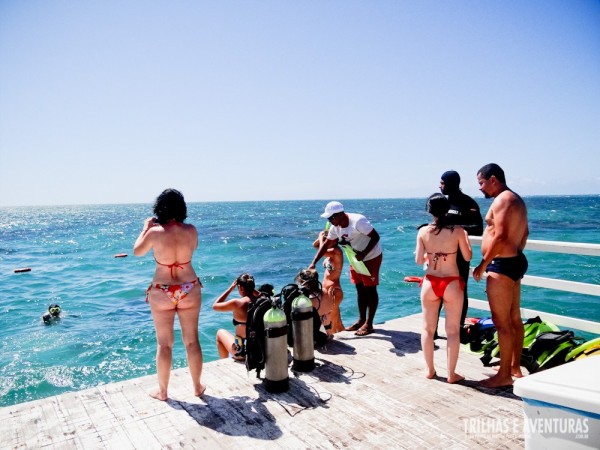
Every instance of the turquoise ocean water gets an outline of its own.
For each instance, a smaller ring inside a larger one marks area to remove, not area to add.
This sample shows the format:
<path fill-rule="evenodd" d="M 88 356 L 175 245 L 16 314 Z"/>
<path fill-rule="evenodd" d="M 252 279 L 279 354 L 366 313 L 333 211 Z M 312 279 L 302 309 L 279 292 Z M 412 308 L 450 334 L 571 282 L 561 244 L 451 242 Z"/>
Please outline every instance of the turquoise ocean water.
<path fill-rule="evenodd" d="M 110 205 L 0 208 L 0 407 L 154 373 L 155 342 L 153 325 L 144 293 L 153 273 L 154 261 L 151 254 L 139 259 L 132 255 L 132 247 L 146 217 L 151 215 L 151 204 Z M 326 201 L 275 201 L 267 202 L 193 203 L 188 205 L 188 221 L 197 225 L 201 240 L 193 262 L 205 286 L 199 327 L 205 362 L 216 359 L 215 332 L 220 327 L 231 329 L 231 315 L 213 312 L 211 306 L 216 297 L 229 286 L 234 277 L 245 271 L 253 273 L 258 284 L 269 282 L 279 288 L 292 281 L 297 272 L 309 264 L 314 254 L 311 244 L 325 222 L 319 216 Z M 381 200 L 344 200 L 346 210 L 366 214 L 381 235 L 384 251 L 377 322 L 420 312 L 419 291 L 415 284 L 402 281 L 406 275 L 421 275 L 422 269 L 414 264 L 415 227 L 431 219 L 424 210 L 425 199 L 385 199 Z M 600 243 L 600 196 L 525 197 L 529 209 L 531 239 Z M 530 262 L 529 274 L 600 284 L 600 258 L 531 252 L 526 252 Z M 599 300 L 595 297 L 523 287 L 523 307 L 600 321 Z M 346 264 L 342 277 L 345 299 L 342 305 L 342 317 L 350 324 L 357 316 L 355 289 L 349 284 Z M 55 325 L 45 326 L 40 318 L 50 303 L 60 303 L 64 317 Z M 183 347 L 178 339 L 174 351 L 174 367 L 186 366 Z M 469 296 L 484 299 L 483 286 L 470 281 Z M 484 213 L 492 200 L 478 199 Z M 31 267 L 31 273 L 13 273 L 19 267 Z M 114 258 L 117 253 L 129 253 L 127 258 Z M 479 247 L 474 247 L 475 257 L 479 257 Z"/>

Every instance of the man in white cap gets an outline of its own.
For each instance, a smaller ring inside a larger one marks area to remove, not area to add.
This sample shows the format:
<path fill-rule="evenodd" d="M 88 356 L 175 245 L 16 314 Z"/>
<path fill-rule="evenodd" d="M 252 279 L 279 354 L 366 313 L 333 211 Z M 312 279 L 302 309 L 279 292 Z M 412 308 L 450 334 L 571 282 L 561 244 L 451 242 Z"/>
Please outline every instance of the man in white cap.
<path fill-rule="evenodd" d="M 368 270 L 369 275 L 364 275 L 355 270 L 351 262 L 350 273 L 350 280 L 356 286 L 359 318 L 352 326 L 346 328 L 346 331 L 354 331 L 357 336 L 364 336 L 373 333 L 373 323 L 379 300 L 377 289 L 379 282 L 379 271 L 383 257 L 380 242 L 380 236 L 364 215 L 353 213 L 346 213 L 342 204 L 336 201 L 332 201 L 327 204 L 321 217 L 326 218 L 331 224 L 325 244 L 320 247 L 308 269 L 314 269 L 317 263 L 328 249 L 338 244 L 342 245 L 349 244 L 352 248 L 356 255 L 356 259 L 363 262 Z"/>

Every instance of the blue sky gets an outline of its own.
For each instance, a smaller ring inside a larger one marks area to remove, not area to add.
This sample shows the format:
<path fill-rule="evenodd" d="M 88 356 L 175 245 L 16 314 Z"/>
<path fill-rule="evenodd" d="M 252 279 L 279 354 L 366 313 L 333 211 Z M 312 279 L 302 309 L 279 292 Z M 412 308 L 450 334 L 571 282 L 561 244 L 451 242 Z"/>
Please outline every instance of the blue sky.
<path fill-rule="evenodd" d="M 424 197 L 438 190 L 439 176 L 448 168 L 460 171 L 463 191 L 477 196 L 476 170 L 492 161 L 504 167 L 510 187 L 523 195 L 600 194 L 600 1 L 405 1 L 107 1 L 96 2 L 0 0 L 0 206 L 151 202 L 166 186 L 180 189 L 188 201 Z"/>

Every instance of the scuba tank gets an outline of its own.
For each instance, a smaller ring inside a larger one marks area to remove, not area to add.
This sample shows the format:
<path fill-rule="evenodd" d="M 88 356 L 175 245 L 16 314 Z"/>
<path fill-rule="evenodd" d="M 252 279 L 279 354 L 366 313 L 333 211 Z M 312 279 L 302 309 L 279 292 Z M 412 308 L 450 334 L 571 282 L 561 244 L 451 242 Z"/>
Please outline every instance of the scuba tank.
<path fill-rule="evenodd" d="M 285 313 L 273 303 L 273 307 L 266 312 L 263 319 L 265 332 L 265 377 L 264 382 L 265 388 L 268 392 L 275 393 L 286 392 L 289 387 L 287 341 L 287 321 Z"/>
<path fill-rule="evenodd" d="M 313 311 L 313 305 L 311 300 L 307 298 L 304 294 L 301 294 L 293 300 L 291 308 L 292 326 L 293 338 L 294 342 L 293 347 L 293 360 L 292 369 L 299 372 L 308 372 L 313 370 L 315 366 L 314 359 Z"/>

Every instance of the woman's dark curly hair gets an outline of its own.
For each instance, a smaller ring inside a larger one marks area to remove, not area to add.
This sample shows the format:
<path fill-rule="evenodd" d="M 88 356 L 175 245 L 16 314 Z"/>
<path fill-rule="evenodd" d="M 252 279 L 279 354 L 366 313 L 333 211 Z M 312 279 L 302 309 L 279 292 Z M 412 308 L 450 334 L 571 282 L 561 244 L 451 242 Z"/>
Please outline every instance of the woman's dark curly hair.
<path fill-rule="evenodd" d="M 157 198 L 154 204 L 153 211 L 158 223 L 163 225 L 172 220 L 183 223 L 187 216 L 187 207 L 183 195 L 178 191 L 174 189 L 165 189 Z"/>
<path fill-rule="evenodd" d="M 449 200 L 441 193 L 435 193 L 428 198 L 426 205 L 426 210 L 436 218 L 435 222 L 436 234 L 439 234 L 442 228 L 446 227 L 448 224 L 447 216 L 446 215 L 449 210 L 450 206 Z"/>

